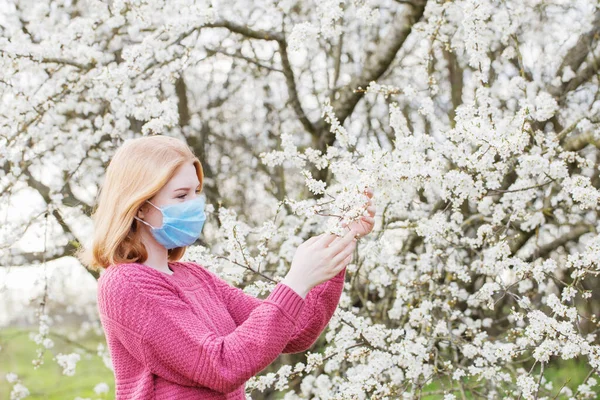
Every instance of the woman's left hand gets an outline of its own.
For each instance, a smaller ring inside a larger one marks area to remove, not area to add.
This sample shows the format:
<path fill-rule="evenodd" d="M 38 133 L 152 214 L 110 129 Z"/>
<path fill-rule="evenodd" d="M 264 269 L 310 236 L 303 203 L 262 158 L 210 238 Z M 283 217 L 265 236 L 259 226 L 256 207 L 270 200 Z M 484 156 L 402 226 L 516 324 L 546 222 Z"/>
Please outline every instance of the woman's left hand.
<path fill-rule="evenodd" d="M 374 191 L 370 188 L 365 189 L 365 193 L 369 198 L 367 205 L 366 211 L 368 212 L 369 216 L 361 216 L 359 220 L 354 221 L 349 224 L 344 224 L 345 227 L 352 229 L 357 232 L 357 237 L 359 238 L 364 236 L 372 231 L 375 223 L 374 216 L 376 212 L 375 207 L 372 203 L 373 192 Z"/>

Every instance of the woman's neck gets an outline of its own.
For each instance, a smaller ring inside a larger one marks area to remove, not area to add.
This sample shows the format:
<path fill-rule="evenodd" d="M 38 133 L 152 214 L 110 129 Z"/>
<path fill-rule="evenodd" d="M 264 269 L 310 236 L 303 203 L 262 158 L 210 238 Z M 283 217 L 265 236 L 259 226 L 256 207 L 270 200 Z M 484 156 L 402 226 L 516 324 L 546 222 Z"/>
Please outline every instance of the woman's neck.
<path fill-rule="evenodd" d="M 173 274 L 173 271 L 169 268 L 168 263 L 168 250 L 154 240 L 154 238 L 142 237 L 142 241 L 146 248 L 148 256 L 144 264 L 166 274 Z"/>

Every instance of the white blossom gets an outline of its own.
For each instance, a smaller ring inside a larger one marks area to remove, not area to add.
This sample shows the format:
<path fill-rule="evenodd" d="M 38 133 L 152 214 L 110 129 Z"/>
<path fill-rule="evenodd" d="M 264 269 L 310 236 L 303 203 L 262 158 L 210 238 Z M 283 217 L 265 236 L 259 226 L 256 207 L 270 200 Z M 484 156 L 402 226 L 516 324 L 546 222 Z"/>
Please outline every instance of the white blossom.
<path fill-rule="evenodd" d="M 109 388 L 108 384 L 107 384 L 103 382 L 96 384 L 93 391 L 97 394 L 103 394 L 108 393 L 109 389 Z"/>
<path fill-rule="evenodd" d="M 55 356 L 57 362 L 63 369 L 63 374 L 69 376 L 73 376 L 75 373 L 75 369 L 77 362 L 82 358 L 78 353 L 64 354 L 60 353 Z"/>

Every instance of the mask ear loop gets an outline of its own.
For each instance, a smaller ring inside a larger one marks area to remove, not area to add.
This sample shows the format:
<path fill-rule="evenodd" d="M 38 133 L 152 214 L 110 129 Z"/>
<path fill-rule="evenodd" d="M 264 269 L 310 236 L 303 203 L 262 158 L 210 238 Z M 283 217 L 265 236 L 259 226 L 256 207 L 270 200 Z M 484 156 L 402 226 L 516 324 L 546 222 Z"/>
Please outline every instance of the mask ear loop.
<path fill-rule="evenodd" d="M 156 228 L 154 227 L 145 221 L 142 220 L 136 216 L 134 216 L 134 218 L 152 228 Z M 154 207 L 158 209 L 159 210 L 161 209 L 157 207 L 148 200 L 145 200 L 149 203 Z"/>
<path fill-rule="evenodd" d="M 156 206 L 148 200 L 145 200 L 152 205 L 154 207 L 160 211 L 161 209 L 160 208 Z"/>
<path fill-rule="evenodd" d="M 152 228 L 154 228 L 153 226 L 137 217 L 138 216 L 134 216 L 134 218 Z"/>

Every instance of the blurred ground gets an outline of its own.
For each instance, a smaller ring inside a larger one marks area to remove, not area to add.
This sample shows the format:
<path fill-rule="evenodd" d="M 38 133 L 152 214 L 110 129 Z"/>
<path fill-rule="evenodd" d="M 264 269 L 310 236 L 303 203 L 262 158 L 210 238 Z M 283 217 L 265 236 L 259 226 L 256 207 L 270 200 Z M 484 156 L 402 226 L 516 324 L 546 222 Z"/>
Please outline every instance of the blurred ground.
<path fill-rule="evenodd" d="M 0 360 L 0 399 L 10 399 L 11 384 L 6 381 L 6 374 L 10 372 L 17 374 L 22 383 L 29 389 L 30 396 L 25 399 L 37 399 L 58 400 L 73 399 L 77 397 L 93 399 L 114 399 L 114 381 L 112 371 L 106 367 L 101 357 L 97 355 L 96 351 L 98 343 L 105 343 L 103 337 L 91 332 L 74 345 L 65 336 L 57 336 L 50 331 L 49 337 L 55 342 L 54 348 L 46 349 L 44 356 L 44 363 L 39 369 L 35 370 L 30 361 L 36 357 L 37 344 L 28 337 L 29 333 L 37 330 L 15 327 L 0 329 Z M 63 368 L 52 358 L 61 352 L 65 354 L 76 352 L 82 357 L 76 366 L 74 376 L 66 376 L 62 374 Z M 102 381 L 109 386 L 109 392 L 100 396 L 94 392 L 94 387 Z"/>

